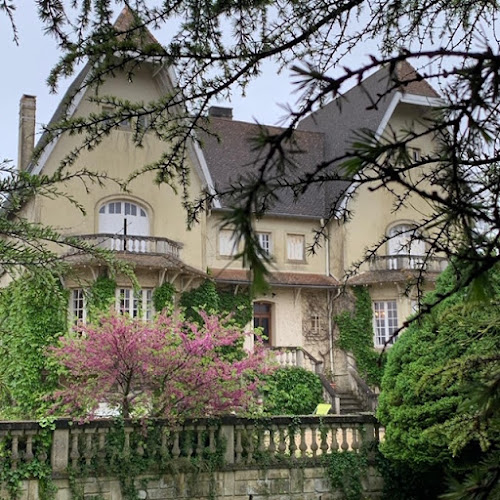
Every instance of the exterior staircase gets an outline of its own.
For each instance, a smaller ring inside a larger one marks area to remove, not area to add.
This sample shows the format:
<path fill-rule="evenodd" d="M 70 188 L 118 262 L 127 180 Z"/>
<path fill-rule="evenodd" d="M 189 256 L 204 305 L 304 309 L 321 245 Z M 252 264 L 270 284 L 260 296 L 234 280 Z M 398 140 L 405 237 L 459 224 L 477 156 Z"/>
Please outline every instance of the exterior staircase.
<path fill-rule="evenodd" d="M 276 359 L 279 365 L 283 367 L 292 366 L 299 366 L 318 375 L 323 386 L 323 397 L 324 401 L 332 405 L 330 413 L 344 415 L 353 415 L 365 412 L 373 412 L 376 406 L 377 396 L 360 376 L 354 366 L 349 369 L 351 391 L 340 392 L 332 386 L 331 382 L 325 375 L 323 371 L 323 362 L 315 358 L 303 348 L 299 347 L 272 347 L 271 350 L 275 351 Z"/>
<path fill-rule="evenodd" d="M 338 393 L 337 391 L 337 395 L 340 399 L 340 415 L 349 415 L 358 414 L 362 412 L 366 412 L 368 410 L 364 406 L 361 400 L 356 397 L 353 393 Z"/>

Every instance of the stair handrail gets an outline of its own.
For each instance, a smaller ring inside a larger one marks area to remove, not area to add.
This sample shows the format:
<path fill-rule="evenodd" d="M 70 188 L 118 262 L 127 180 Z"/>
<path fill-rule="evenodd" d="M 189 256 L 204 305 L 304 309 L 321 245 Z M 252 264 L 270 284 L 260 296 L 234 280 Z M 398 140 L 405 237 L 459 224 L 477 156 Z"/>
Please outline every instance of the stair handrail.
<path fill-rule="evenodd" d="M 333 387 L 331 382 L 322 372 L 317 374 L 321 381 L 323 388 L 323 393 L 326 398 L 331 405 L 332 403 L 333 409 L 335 414 L 340 414 L 340 396 L 336 392 Z"/>
<path fill-rule="evenodd" d="M 378 395 L 371 389 L 363 378 L 359 374 L 355 368 L 349 367 L 348 369 L 350 374 L 354 379 L 356 383 L 358 391 L 358 395 L 364 399 L 368 406 L 370 411 L 375 411 L 377 405 L 378 399 Z"/>

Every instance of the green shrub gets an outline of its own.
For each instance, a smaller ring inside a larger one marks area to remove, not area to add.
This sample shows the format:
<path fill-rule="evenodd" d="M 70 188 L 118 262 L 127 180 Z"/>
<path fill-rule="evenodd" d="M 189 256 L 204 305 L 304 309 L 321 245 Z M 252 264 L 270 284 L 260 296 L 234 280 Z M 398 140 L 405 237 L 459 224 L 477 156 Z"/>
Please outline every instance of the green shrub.
<path fill-rule="evenodd" d="M 266 377 L 266 381 L 263 392 L 264 402 L 264 413 L 271 415 L 303 415 L 312 414 L 318 404 L 322 402 L 323 390 L 321 381 L 317 375 L 302 368 L 298 367 L 287 367 L 278 369 Z"/>

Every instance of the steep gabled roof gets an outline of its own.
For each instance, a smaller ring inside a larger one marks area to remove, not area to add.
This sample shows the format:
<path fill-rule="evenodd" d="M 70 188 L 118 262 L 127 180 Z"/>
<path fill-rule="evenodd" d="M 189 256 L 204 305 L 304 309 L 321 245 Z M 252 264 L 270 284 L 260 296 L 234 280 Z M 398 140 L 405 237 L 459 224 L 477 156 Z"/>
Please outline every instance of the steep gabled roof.
<path fill-rule="evenodd" d="M 406 61 L 402 61 L 396 65 L 395 72 L 396 77 L 403 85 L 398 89 L 404 93 L 431 98 L 440 98 L 439 94 L 434 89 L 415 69 L 415 68 Z"/>
<path fill-rule="evenodd" d="M 66 116 L 71 117 L 84 96 L 86 91 L 85 82 L 91 73 L 92 65 L 87 63 L 68 88 L 55 111 L 47 126 L 48 129 Z M 125 7 L 119 15 L 114 25 L 117 31 L 122 32 L 132 29 L 131 37 L 136 37 L 140 44 L 155 44 L 159 43 L 149 30 L 142 28 L 136 33 L 133 29 L 136 25 L 136 18 L 129 8 Z M 36 164 L 31 162 L 26 169 L 30 172 L 36 174 L 40 173 L 58 141 L 59 137 L 51 141 L 49 132 L 44 131 L 36 145 L 37 150 L 43 150 Z M 188 152 L 194 164 L 196 171 L 211 193 L 213 189 L 213 182 L 196 143 L 192 141 L 189 145 Z M 158 85 L 161 89 L 166 86 L 171 87 L 175 85 L 175 75 L 171 67 L 162 66 L 155 74 L 155 78 L 158 78 Z"/>
<path fill-rule="evenodd" d="M 210 117 L 208 127 L 210 134 L 204 133 L 200 135 L 203 153 L 215 184 L 217 192 L 222 192 L 232 185 L 237 185 L 239 181 L 247 180 L 258 171 L 259 167 L 265 159 L 266 149 L 262 150 L 255 146 L 254 140 L 262 131 L 261 126 L 255 124 L 217 117 Z M 283 189 L 275 193 L 280 199 L 266 212 L 271 215 L 283 215 L 322 218 L 325 212 L 325 195 L 323 186 L 313 186 L 296 200 L 291 190 Z M 297 175 L 310 171 L 323 160 L 323 134 L 310 132 L 298 131 L 294 134 L 295 144 L 288 149 L 287 156 L 291 161 Z M 220 197 L 222 208 L 227 208 L 235 201 L 232 197 Z M 285 130 L 277 127 L 263 127 L 268 134 L 279 134 Z M 276 169 L 272 167 L 265 173 L 268 178 L 277 174 Z"/>
<path fill-rule="evenodd" d="M 329 161 L 343 157 L 349 150 L 358 133 L 364 129 L 372 131 L 379 135 L 383 132 L 396 107 L 399 102 L 410 102 L 425 106 L 437 105 L 440 97 L 436 92 L 416 71 L 408 62 L 397 63 L 393 74 L 389 66 L 385 66 L 339 97 L 304 118 L 298 125 L 298 129 L 325 133 L 325 160 Z M 339 206 L 343 196 L 352 182 L 346 181 L 332 181 L 326 186 L 327 198 L 329 205 Z M 338 165 L 332 164 L 330 172 L 339 173 Z"/>

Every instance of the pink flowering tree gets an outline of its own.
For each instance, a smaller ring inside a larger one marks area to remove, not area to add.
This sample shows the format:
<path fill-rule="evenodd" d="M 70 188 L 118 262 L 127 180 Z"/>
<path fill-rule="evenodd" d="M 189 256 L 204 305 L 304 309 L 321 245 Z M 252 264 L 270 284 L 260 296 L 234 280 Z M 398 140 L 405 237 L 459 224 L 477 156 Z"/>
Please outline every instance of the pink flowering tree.
<path fill-rule="evenodd" d="M 54 408 L 55 413 L 93 417 L 101 402 L 119 410 L 124 417 L 129 417 L 140 410 L 150 416 L 171 419 L 215 415 L 248 408 L 253 403 L 260 384 L 260 376 L 272 369 L 261 342 L 257 341 L 253 351 L 237 357 L 226 355 L 232 346 L 236 346 L 243 333 L 239 328 L 226 325 L 220 318 L 202 313 L 203 326 L 188 322 L 179 315 L 160 315 L 150 323 L 114 314 L 101 319 L 98 325 L 81 326 L 69 336 L 60 338 L 60 346 L 51 348 L 51 353 L 63 367 L 65 373 L 61 378 L 62 388 L 53 395 L 56 401 Z"/>

